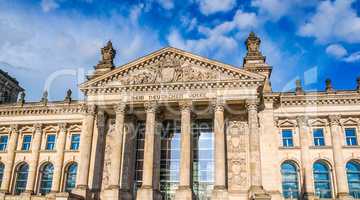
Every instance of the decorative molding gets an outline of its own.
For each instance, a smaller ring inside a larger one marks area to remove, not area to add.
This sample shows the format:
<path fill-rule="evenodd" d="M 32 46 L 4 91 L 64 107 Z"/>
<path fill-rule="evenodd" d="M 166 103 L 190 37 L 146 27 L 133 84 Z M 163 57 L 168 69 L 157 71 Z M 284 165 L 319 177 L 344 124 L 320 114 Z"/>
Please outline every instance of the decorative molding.
<path fill-rule="evenodd" d="M 179 106 L 181 111 L 184 111 L 191 112 L 193 104 L 192 105 L 192 101 L 179 101 Z"/>
<path fill-rule="evenodd" d="M 114 106 L 114 109 L 116 114 L 121 114 L 119 113 L 124 114 L 126 112 L 127 106 L 124 102 L 122 102 Z"/>
<path fill-rule="evenodd" d="M 158 102 L 154 101 L 147 101 L 149 102 L 145 102 L 144 105 L 146 112 L 154 112 L 158 111 L 158 107 L 159 108 Z"/>
<path fill-rule="evenodd" d="M 35 115 L 49 115 L 70 114 L 76 114 L 85 113 L 84 106 L 86 104 L 80 103 L 73 104 L 55 103 L 48 103 L 46 107 L 41 103 L 28 103 L 30 104 L 25 104 L 21 106 L 14 104 L 15 105 L 0 106 L 0 116 L 14 116 Z"/>
<path fill-rule="evenodd" d="M 308 117 L 306 116 L 298 116 L 296 117 L 297 125 L 300 127 L 308 127 L 309 125 L 308 121 Z"/>
<path fill-rule="evenodd" d="M 246 100 L 246 107 L 248 111 L 252 111 L 253 110 L 257 111 L 258 109 L 258 100 L 256 99 L 250 99 Z"/>
<path fill-rule="evenodd" d="M 330 115 L 328 116 L 329 120 L 331 126 L 340 125 L 341 125 L 340 121 L 341 117 L 340 115 Z"/>

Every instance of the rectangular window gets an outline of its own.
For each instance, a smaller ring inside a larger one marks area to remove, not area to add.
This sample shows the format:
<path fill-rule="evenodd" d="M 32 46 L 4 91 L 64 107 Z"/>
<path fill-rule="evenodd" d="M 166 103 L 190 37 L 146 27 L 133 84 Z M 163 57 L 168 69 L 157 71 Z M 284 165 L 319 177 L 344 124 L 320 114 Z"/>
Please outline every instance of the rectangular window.
<path fill-rule="evenodd" d="M 56 135 L 47 135 L 46 145 L 45 149 L 48 150 L 54 150 L 55 146 L 56 139 Z"/>
<path fill-rule="evenodd" d="M 322 128 L 316 128 L 318 129 L 314 129 L 313 132 L 314 145 L 317 146 L 325 146 L 325 142 L 323 130 Z"/>
<path fill-rule="evenodd" d="M 73 150 L 77 150 L 79 149 L 80 141 L 80 134 L 72 134 L 71 138 L 71 142 L 70 149 Z"/>
<path fill-rule="evenodd" d="M 292 147 L 294 146 L 293 141 L 293 134 L 292 130 L 288 129 L 284 129 L 283 131 L 282 129 L 282 137 L 283 147 Z"/>
<path fill-rule="evenodd" d="M 345 128 L 346 144 L 349 146 L 353 146 L 358 144 L 357 142 L 356 129 L 354 128 Z"/>
<path fill-rule="evenodd" d="M 32 137 L 31 135 L 24 135 L 23 137 L 22 150 L 27 151 L 31 150 L 30 149 Z"/>
<path fill-rule="evenodd" d="M 6 135 L 2 135 L 4 136 L 0 136 L 0 151 L 5 151 L 7 147 L 8 140 L 8 136 Z"/>

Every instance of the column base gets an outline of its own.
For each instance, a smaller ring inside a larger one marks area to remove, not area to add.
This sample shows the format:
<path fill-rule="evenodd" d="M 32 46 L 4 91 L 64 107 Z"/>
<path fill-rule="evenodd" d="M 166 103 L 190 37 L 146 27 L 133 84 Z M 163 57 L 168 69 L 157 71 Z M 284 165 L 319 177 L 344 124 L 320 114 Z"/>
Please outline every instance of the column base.
<path fill-rule="evenodd" d="M 350 193 L 345 193 L 347 192 L 343 193 L 338 193 L 337 195 L 337 199 L 340 200 L 353 200 L 354 198 L 353 197 L 348 194 Z"/>
<path fill-rule="evenodd" d="M 78 185 L 74 190 L 73 188 L 72 193 L 75 194 L 75 195 L 85 199 L 90 199 L 90 193 L 89 189 L 87 185 Z"/>
<path fill-rule="evenodd" d="M 70 198 L 70 197 L 69 193 L 65 192 L 59 192 L 55 194 L 55 200 L 69 200 Z"/>
<path fill-rule="evenodd" d="M 6 192 L 0 191 L 0 200 L 5 200 Z"/>
<path fill-rule="evenodd" d="M 119 188 L 119 186 L 110 186 L 104 191 L 104 195 L 103 195 L 105 199 L 122 200 L 131 200 L 133 199 L 131 194 L 129 190 L 124 190 Z"/>
<path fill-rule="evenodd" d="M 309 192 L 305 192 L 303 195 L 303 199 L 306 200 L 315 200 L 316 198 L 314 194 L 315 193 Z"/>
<path fill-rule="evenodd" d="M 176 191 L 175 196 L 175 200 L 192 200 L 193 198 L 193 194 L 192 189 L 188 186 L 179 186 L 179 187 Z"/>
<path fill-rule="evenodd" d="M 136 200 L 161 200 L 162 198 L 161 193 L 159 191 L 155 190 L 150 186 L 143 186 L 137 190 L 137 193 Z"/>
<path fill-rule="evenodd" d="M 264 190 L 262 186 L 251 186 L 250 190 L 249 191 L 249 197 L 250 195 L 249 199 L 252 200 L 269 200 L 271 199 L 271 195 L 270 195 Z"/>
<path fill-rule="evenodd" d="M 212 198 L 210 199 L 215 200 L 227 200 L 228 198 L 228 192 L 225 186 L 214 186 L 214 188 L 212 192 Z"/>

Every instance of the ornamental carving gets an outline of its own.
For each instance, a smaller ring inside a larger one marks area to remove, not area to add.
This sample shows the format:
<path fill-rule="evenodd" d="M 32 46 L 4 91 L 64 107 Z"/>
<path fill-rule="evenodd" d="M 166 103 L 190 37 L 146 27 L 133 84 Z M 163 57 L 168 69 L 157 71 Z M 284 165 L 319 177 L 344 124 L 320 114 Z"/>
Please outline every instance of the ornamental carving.
<path fill-rule="evenodd" d="M 248 149 L 249 149 L 248 127 L 245 122 L 235 121 L 230 121 L 227 129 L 228 155 L 228 170 L 229 176 L 228 174 L 229 179 L 228 180 L 229 190 L 247 190 L 249 186 L 249 153 Z"/>
<path fill-rule="evenodd" d="M 170 57 L 166 57 L 161 61 L 137 70 L 131 71 L 128 75 L 123 77 L 118 80 L 123 85 L 129 85 L 150 84 L 159 83 L 180 82 L 197 81 L 216 80 L 218 76 L 216 72 L 203 69 L 201 67 L 191 64 L 187 62 L 182 62 L 175 58 Z"/>
<path fill-rule="evenodd" d="M 103 176 L 103 182 L 102 186 L 104 190 L 106 188 L 110 185 L 109 181 L 111 169 L 111 160 L 112 148 L 111 141 L 115 140 L 114 139 L 115 129 L 115 124 L 110 124 L 109 129 L 106 135 L 106 142 L 104 155 L 104 159 Z"/>

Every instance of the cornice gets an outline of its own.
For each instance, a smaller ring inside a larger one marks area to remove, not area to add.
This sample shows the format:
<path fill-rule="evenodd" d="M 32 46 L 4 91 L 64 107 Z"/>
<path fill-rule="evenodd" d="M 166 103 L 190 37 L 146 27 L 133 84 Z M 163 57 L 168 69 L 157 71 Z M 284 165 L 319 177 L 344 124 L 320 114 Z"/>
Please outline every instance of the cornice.
<path fill-rule="evenodd" d="M 83 90 L 87 95 L 108 94 L 118 94 L 124 92 L 152 92 L 163 91 L 165 90 L 170 92 L 172 91 L 177 92 L 180 90 L 186 90 L 209 89 L 222 89 L 241 88 L 258 87 L 262 85 L 264 81 L 256 80 L 227 80 L 225 81 L 218 81 L 196 82 L 197 81 L 191 82 L 170 83 L 162 84 L 154 84 L 138 85 L 116 86 L 91 87 Z"/>
<path fill-rule="evenodd" d="M 73 103 L 69 104 L 64 102 L 58 103 L 51 102 L 46 105 L 46 107 L 43 103 L 39 102 L 35 102 L 37 103 L 27 103 L 22 106 L 21 105 L 13 104 L 9 104 L 1 105 L 0 108 L 0 116 L 8 116 L 29 115 L 42 115 L 63 114 L 82 114 L 86 112 L 84 108 L 85 103 L 81 102 Z"/>
<path fill-rule="evenodd" d="M 336 91 L 336 93 L 316 92 L 311 92 L 299 95 L 297 95 L 294 93 L 268 93 L 263 95 L 264 101 L 272 101 L 276 104 L 283 107 L 292 106 L 327 105 L 349 105 L 360 104 L 360 94 L 356 91 L 348 91 L 342 90 L 344 91 Z"/>

